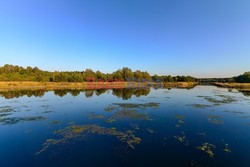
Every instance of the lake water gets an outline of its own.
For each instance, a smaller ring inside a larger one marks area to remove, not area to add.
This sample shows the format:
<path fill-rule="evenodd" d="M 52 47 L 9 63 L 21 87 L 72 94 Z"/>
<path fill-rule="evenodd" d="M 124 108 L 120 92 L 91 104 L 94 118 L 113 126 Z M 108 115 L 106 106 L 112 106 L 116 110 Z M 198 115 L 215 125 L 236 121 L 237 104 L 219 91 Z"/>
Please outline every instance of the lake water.
<path fill-rule="evenodd" d="M 235 90 L 229 90 L 225 88 L 219 88 L 212 86 L 197 86 L 192 89 L 128 89 L 71 91 L 67 90 L 59 91 L 28 91 L 0 92 L 0 167 L 38 166 L 51 166 L 94 167 L 107 166 L 111 167 L 134 166 L 138 167 L 194 166 L 242 166 L 246 167 L 250 166 L 250 97 Z"/>

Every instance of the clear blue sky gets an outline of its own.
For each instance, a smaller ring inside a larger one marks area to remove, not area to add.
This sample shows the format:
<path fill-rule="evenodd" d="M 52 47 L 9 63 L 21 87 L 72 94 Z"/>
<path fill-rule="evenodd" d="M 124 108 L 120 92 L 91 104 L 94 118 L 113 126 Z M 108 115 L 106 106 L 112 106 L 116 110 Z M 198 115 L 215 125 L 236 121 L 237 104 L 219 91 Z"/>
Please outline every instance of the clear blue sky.
<path fill-rule="evenodd" d="M 139 69 L 148 71 L 152 74 L 191 75 L 198 77 L 224 77 L 237 75 L 246 71 L 250 71 L 250 0 L 244 0 L 0 0 L 0 65 L 11 64 L 25 66 L 37 66 L 42 69 L 51 71 L 58 70 L 83 70 L 87 68 L 109 72 L 127 66 L 134 70 Z"/>

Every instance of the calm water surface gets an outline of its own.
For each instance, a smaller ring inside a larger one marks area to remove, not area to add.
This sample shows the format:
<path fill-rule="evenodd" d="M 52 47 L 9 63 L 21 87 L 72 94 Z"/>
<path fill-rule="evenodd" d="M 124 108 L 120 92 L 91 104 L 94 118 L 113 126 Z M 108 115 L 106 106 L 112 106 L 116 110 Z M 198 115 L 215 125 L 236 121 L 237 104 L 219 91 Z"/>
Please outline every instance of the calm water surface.
<path fill-rule="evenodd" d="M 137 89 L 98 90 L 78 91 L 32 91 L 0 92 L 0 167 L 35 166 L 57 166 L 92 167 L 107 166 L 111 167 L 124 166 L 158 167 L 175 166 L 241 166 L 250 167 L 250 97 L 235 90 L 231 91 L 227 89 L 210 86 L 197 86 L 192 89 L 153 89 L 149 90 Z"/>

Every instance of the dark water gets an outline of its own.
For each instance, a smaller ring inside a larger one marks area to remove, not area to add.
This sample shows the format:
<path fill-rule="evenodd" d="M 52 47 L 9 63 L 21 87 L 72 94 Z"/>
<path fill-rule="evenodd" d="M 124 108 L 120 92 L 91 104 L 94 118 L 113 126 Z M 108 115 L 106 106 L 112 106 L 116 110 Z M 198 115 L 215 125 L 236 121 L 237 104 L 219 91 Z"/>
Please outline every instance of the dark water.
<path fill-rule="evenodd" d="M 92 167 L 107 166 L 111 167 L 124 166 L 160 167 L 171 166 L 246 166 L 250 166 L 250 96 L 236 91 L 210 86 L 198 86 L 192 89 L 154 89 L 148 90 L 136 89 L 99 90 L 77 91 L 57 91 L 53 92 L 31 91 L 1 92 L 0 103 L 0 167 L 39 166 L 80 166 Z"/>

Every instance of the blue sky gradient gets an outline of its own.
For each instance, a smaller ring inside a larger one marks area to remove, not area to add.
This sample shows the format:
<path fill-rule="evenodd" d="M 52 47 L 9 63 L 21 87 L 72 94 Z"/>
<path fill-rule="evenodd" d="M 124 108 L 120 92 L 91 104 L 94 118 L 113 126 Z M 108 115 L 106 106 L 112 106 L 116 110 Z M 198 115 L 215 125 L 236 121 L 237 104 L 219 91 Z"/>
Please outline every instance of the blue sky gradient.
<path fill-rule="evenodd" d="M 88 68 L 105 72 L 112 72 L 122 67 L 127 66 L 133 69 L 146 70 L 152 74 L 189 75 L 197 77 L 223 77 L 234 76 L 250 70 L 250 0 L 244 0 L 39 0 L 0 0 L 0 65 L 11 64 L 25 66 L 37 66 L 42 69 L 51 71 L 58 70 L 84 70 Z"/>

